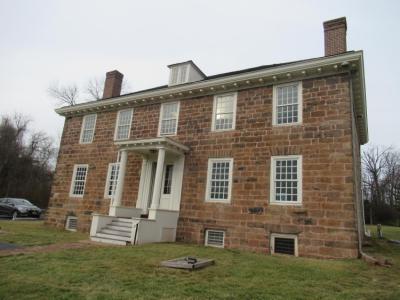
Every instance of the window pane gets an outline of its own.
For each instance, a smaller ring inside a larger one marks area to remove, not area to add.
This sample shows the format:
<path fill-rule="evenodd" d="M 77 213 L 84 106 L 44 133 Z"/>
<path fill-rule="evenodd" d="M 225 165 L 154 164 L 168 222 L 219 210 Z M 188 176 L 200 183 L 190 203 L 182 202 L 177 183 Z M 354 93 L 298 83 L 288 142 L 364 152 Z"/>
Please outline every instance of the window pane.
<path fill-rule="evenodd" d="M 88 143 L 92 142 L 94 134 L 96 117 L 96 114 L 92 114 L 94 115 L 88 115 L 83 118 L 82 131 L 81 143 Z"/>
<path fill-rule="evenodd" d="M 276 106 L 277 104 L 276 111 L 276 118 L 277 124 L 281 124 L 294 123 L 298 122 L 298 84 L 291 85 L 282 87 L 277 87 L 276 92 L 277 93 L 276 97 L 277 101 Z"/>
<path fill-rule="evenodd" d="M 107 195 L 109 196 L 113 196 L 115 193 L 116 186 L 118 181 L 119 163 L 114 163 L 112 164 L 111 165 L 110 163 L 108 175 L 109 173 L 108 183 L 107 187 L 108 187 L 107 191 Z"/>
<path fill-rule="evenodd" d="M 178 103 L 170 103 L 166 104 L 163 104 L 162 109 L 161 123 L 160 134 L 162 135 L 175 134 L 177 130 L 178 105 Z"/>
<path fill-rule="evenodd" d="M 234 97 L 233 95 L 229 95 L 227 96 L 219 96 L 216 98 L 215 111 L 214 122 L 215 120 L 215 130 L 220 130 L 231 129 L 233 128 L 234 108 Z"/>
<path fill-rule="evenodd" d="M 298 169 L 298 159 L 288 158 L 283 158 L 275 161 L 275 166 L 274 185 L 275 201 L 286 202 L 296 202 L 298 198 L 298 182 L 299 178 Z"/>
<path fill-rule="evenodd" d="M 211 166 L 210 187 L 210 199 L 215 200 L 227 200 L 229 196 L 230 171 L 231 166 L 229 161 L 214 161 Z"/>
<path fill-rule="evenodd" d="M 166 166 L 164 182 L 163 194 L 171 194 L 172 179 L 173 169 L 173 165 L 168 165 Z"/>
<path fill-rule="evenodd" d="M 119 111 L 118 115 L 118 119 L 117 130 L 116 139 L 125 139 L 129 138 L 129 132 L 132 119 L 132 110 L 125 110 L 123 111 Z"/>
<path fill-rule="evenodd" d="M 84 190 L 85 182 L 87 171 L 87 167 L 85 166 L 77 166 L 75 170 L 75 175 L 73 184 L 72 193 L 74 195 L 82 195 L 84 194 Z"/>

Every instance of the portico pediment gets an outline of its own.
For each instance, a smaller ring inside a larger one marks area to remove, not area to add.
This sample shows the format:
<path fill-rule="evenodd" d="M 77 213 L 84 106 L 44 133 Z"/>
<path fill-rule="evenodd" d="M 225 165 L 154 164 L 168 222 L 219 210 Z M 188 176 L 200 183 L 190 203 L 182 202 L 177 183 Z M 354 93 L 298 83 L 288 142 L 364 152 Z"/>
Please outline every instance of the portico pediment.
<path fill-rule="evenodd" d="M 152 150 L 157 150 L 162 148 L 168 151 L 174 152 L 178 154 L 183 154 L 189 151 L 191 149 L 185 145 L 167 137 L 155 137 L 157 138 L 140 139 L 136 140 L 132 140 L 120 141 L 114 143 L 118 145 L 121 150 L 136 151 L 136 152 L 145 153 L 149 152 Z"/>

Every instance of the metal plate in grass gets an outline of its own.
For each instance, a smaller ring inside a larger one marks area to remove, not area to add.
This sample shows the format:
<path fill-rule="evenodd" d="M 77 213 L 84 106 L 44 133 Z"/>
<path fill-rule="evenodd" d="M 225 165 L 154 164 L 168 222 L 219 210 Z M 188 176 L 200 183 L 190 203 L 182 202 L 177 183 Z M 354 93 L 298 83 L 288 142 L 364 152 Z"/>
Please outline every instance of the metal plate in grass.
<path fill-rule="evenodd" d="M 187 257 L 182 257 L 178 258 L 161 262 L 161 265 L 165 267 L 173 268 L 186 269 L 191 270 L 203 268 L 214 264 L 214 260 L 212 259 L 203 258 Z"/>

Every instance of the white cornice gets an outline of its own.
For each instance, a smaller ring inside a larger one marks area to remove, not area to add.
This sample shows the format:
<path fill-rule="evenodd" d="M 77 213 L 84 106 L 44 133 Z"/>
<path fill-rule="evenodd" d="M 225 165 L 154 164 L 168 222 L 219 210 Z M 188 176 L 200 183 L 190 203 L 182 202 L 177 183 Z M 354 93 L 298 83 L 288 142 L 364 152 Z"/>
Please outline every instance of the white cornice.
<path fill-rule="evenodd" d="M 140 92 L 109 99 L 94 101 L 56 109 L 57 113 L 64 116 L 68 116 L 92 113 L 97 111 L 114 110 L 126 107 L 132 107 L 156 103 L 195 97 L 206 95 L 213 94 L 265 85 L 269 85 L 287 81 L 323 76 L 328 74 L 343 73 L 353 71 L 358 71 L 360 83 L 357 93 L 359 96 L 354 99 L 361 111 L 357 111 L 357 115 L 361 115 L 362 121 L 357 125 L 361 126 L 361 142 L 362 144 L 368 141 L 368 136 L 366 108 L 364 78 L 363 55 L 362 51 L 356 51 L 335 56 L 318 58 L 260 70 L 251 71 L 244 73 L 229 75 L 212 79 L 208 79 L 183 85 L 167 87 L 153 90 Z"/>

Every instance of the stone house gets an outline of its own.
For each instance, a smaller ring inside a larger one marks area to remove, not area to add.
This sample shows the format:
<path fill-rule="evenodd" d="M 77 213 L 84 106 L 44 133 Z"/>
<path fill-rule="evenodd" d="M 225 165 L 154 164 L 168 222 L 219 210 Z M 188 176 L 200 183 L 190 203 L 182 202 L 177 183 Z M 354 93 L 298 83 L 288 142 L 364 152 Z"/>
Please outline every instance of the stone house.
<path fill-rule="evenodd" d="M 181 241 L 219 247 L 243 249 L 271 254 L 277 253 L 324 258 L 358 257 L 364 232 L 363 209 L 360 190 L 360 146 L 368 141 L 363 55 L 363 51 L 346 51 L 346 18 L 324 22 L 325 56 L 311 59 L 258 67 L 210 76 L 206 75 L 191 61 L 170 65 L 169 84 L 120 96 L 123 75 L 117 71 L 107 72 L 103 99 L 57 109 L 57 114 L 66 117 L 46 223 L 72 230 L 89 231 L 92 240 L 126 245 L 154 242 Z"/>

